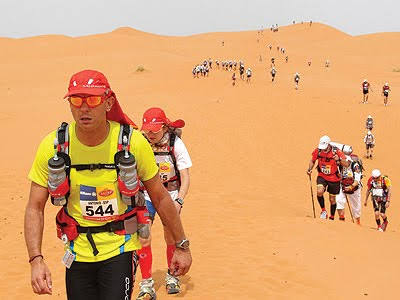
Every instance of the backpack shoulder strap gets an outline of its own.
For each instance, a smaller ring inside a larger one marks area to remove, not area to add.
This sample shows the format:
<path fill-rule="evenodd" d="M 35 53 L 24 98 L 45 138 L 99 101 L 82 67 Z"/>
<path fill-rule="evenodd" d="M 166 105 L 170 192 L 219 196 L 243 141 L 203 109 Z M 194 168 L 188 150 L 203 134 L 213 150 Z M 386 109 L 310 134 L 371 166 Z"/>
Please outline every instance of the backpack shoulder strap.
<path fill-rule="evenodd" d="M 168 151 L 170 156 L 171 156 L 174 166 L 175 172 L 180 186 L 181 183 L 181 180 L 180 173 L 177 167 L 176 157 L 175 156 L 174 152 L 174 148 L 176 137 L 175 133 L 171 133 L 170 136 Z"/>
<path fill-rule="evenodd" d="M 57 148 L 58 152 L 60 152 L 64 153 L 68 155 L 69 151 L 69 124 L 65 122 L 61 122 L 63 123 L 58 127 L 56 134 L 57 139 L 58 143 Z"/>

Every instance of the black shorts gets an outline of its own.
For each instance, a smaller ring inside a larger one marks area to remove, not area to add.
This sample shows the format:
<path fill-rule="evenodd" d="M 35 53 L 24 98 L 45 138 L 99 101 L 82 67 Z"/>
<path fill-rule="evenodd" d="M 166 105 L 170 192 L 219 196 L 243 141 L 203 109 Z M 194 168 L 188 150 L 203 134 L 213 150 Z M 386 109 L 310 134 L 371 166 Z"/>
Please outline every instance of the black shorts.
<path fill-rule="evenodd" d="M 275 77 L 276 74 L 272 74 L 272 77 Z"/>
<path fill-rule="evenodd" d="M 106 260 L 98 262 L 73 262 L 70 269 L 66 269 L 66 284 L 67 298 L 70 300 L 113 300 L 130 299 L 134 284 L 136 271 L 138 262 L 136 251 L 132 252 L 126 252 Z"/>
<path fill-rule="evenodd" d="M 369 93 L 369 91 L 364 89 L 363 92 L 364 95 Z"/>
<path fill-rule="evenodd" d="M 366 144 L 366 148 L 367 150 L 370 149 L 374 148 L 374 144 Z"/>
<path fill-rule="evenodd" d="M 386 210 L 386 200 L 377 201 L 379 200 L 373 196 L 372 199 L 374 210 L 375 212 L 378 211 L 383 214 L 385 214 Z"/>
<path fill-rule="evenodd" d="M 340 193 L 340 181 L 336 182 L 331 182 L 326 180 L 320 176 L 318 176 L 317 179 L 317 185 L 323 185 L 325 189 L 330 193 L 328 194 L 337 195 Z"/>
<path fill-rule="evenodd" d="M 383 93 L 385 97 L 388 97 L 388 93 L 384 93 L 386 92 Z"/>

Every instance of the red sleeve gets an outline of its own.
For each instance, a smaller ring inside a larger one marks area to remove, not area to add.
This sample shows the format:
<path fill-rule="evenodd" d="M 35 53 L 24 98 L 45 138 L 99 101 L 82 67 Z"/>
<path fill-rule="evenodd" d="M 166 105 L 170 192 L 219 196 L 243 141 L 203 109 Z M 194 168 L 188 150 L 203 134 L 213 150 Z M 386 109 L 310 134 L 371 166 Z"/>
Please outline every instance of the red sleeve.
<path fill-rule="evenodd" d="M 340 159 L 345 160 L 346 160 L 346 156 L 345 155 L 341 150 L 337 150 L 337 153 Z"/>
<path fill-rule="evenodd" d="M 312 155 L 312 161 L 315 162 L 318 158 L 318 148 L 314 150 L 311 155 Z"/>
<path fill-rule="evenodd" d="M 369 191 L 372 187 L 372 182 L 371 184 L 372 180 L 372 178 L 371 176 L 368 180 L 367 185 Z"/>

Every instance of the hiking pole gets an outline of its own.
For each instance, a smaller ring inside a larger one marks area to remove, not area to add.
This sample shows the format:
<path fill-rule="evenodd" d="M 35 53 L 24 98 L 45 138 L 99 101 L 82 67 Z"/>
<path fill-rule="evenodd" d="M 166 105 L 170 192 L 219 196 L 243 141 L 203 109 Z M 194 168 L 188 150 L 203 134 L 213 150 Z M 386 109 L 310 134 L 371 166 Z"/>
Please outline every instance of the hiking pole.
<path fill-rule="evenodd" d="M 314 200 L 313 193 L 312 182 L 311 177 L 311 173 L 309 176 L 310 183 L 311 195 L 312 200 L 313 212 L 314 219 L 316 218 L 315 209 Z"/>
<path fill-rule="evenodd" d="M 349 208 L 350 213 L 352 220 L 353 224 L 354 222 L 354 220 L 352 212 L 348 198 L 346 194 L 344 194 Z"/>

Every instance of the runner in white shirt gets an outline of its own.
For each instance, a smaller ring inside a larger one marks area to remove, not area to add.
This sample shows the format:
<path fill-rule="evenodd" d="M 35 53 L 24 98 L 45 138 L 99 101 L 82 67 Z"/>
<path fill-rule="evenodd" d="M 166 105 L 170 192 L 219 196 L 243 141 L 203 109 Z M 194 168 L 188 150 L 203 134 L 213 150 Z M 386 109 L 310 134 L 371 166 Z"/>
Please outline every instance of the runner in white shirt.
<path fill-rule="evenodd" d="M 183 205 L 183 201 L 188 191 L 190 183 L 189 168 L 193 165 L 183 141 L 179 137 L 181 133 L 180 128 L 185 127 L 185 122 L 181 119 L 171 122 L 166 116 L 164 111 L 159 108 L 150 108 L 143 115 L 143 122 L 141 130 L 145 135 L 152 147 L 155 157 L 156 162 L 159 167 L 159 174 L 177 209 L 180 213 Z M 151 236 L 147 239 L 139 238 L 142 245 L 142 249 L 138 250 L 140 269 L 142 274 L 142 280 L 140 284 L 140 291 L 137 300 L 148 299 L 156 299 L 156 295 L 154 287 L 154 281 L 152 278 L 152 265 Z M 167 247 L 166 246 L 167 265 L 170 266 L 172 257 L 175 251 L 176 247 L 174 239 L 167 227 L 163 225 L 164 231 L 164 237 Z M 165 277 L 167 294 L 175 294 L 180 292 L 180 286 L 179 279 L 168 272 Z M 145 192 L 145 196 L 146 204 L 150 214 L 150 218 L 154 220 L 156 210 L 152 204 L 150 196 Z M 178 251 L 186 251 L 180 249 Z"/>
<path fill-rule="evenodd" d="M 353 216 L 359 226 L 360 225 L 361 207 L 361 192 L 362 186 L 361 182 L 362 176 L 362 166 L 359 162 L 358 157 L 352 154 L 350 156 L 346 155 L 346 160 L 351 162 L 349 167 L 342 167 L 341 172 L 341 186 L 340 193 L 336 197 L 337 209 L 339 216 L 339 220 L 345 221 L 345 208 L 347 200 L 349 200 Z"/>

